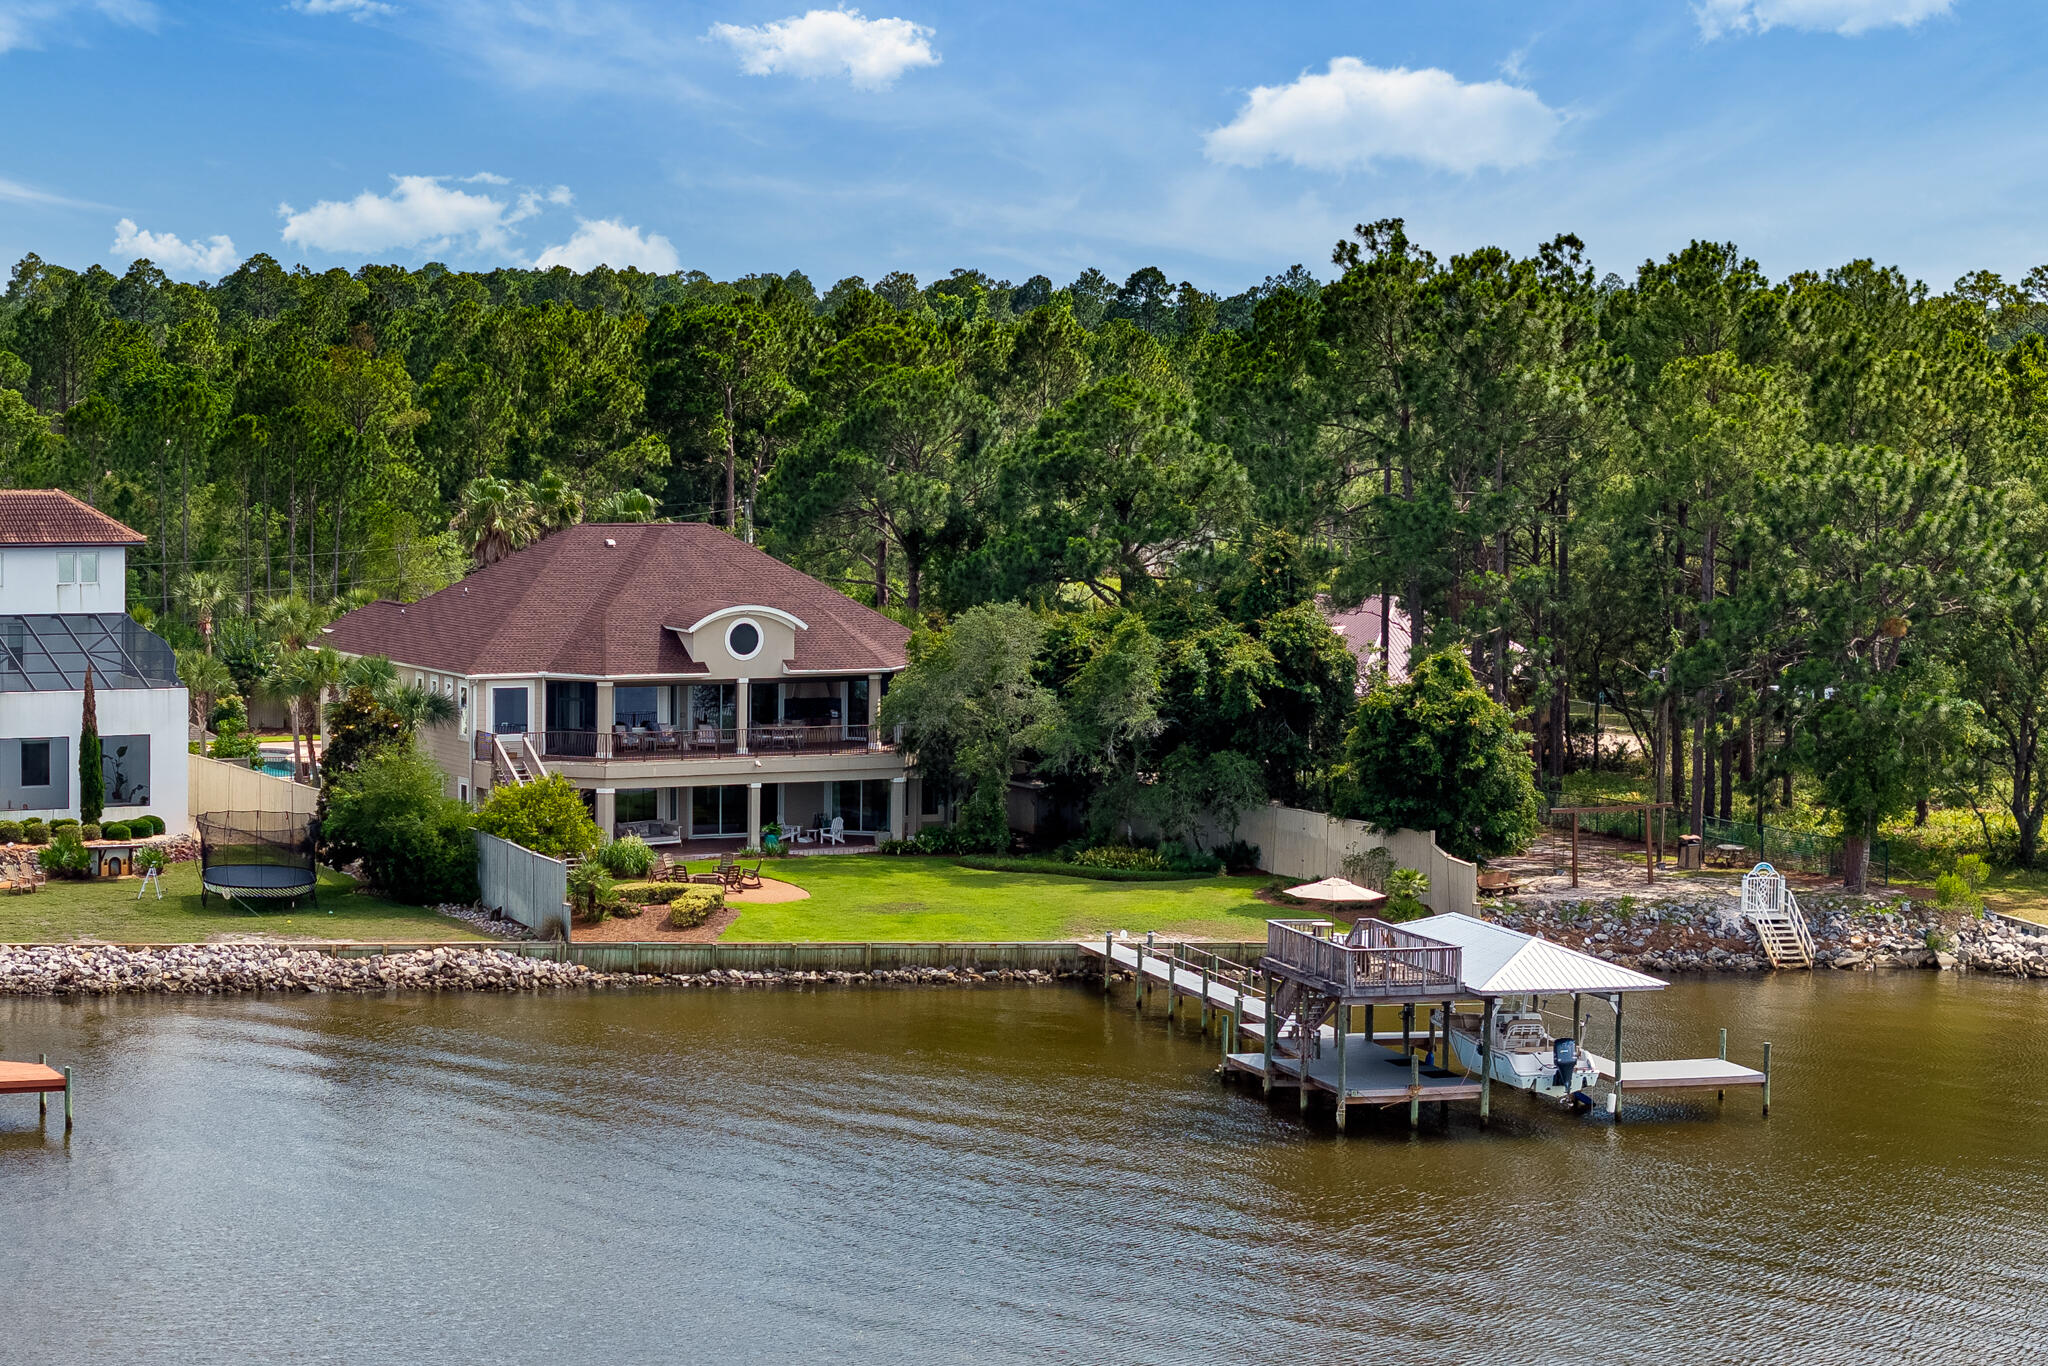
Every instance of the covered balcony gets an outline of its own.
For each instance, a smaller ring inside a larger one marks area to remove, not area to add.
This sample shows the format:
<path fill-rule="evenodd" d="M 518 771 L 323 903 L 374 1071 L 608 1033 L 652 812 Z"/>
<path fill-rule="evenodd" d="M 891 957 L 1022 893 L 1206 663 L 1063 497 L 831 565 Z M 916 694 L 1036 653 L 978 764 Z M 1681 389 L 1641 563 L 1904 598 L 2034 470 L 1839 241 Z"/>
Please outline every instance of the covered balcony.
<path fill-rule="evenodd" d="M 545 728 L 535 738 L 543 758 L 629 760 L 852 753 L 885 748 L 873 715 L 878 675 L 752 683 L 679 684 L 556 680 L 545 682 Z M 479 758 L 488 758 L 489 736 L 479 736 Z"/>

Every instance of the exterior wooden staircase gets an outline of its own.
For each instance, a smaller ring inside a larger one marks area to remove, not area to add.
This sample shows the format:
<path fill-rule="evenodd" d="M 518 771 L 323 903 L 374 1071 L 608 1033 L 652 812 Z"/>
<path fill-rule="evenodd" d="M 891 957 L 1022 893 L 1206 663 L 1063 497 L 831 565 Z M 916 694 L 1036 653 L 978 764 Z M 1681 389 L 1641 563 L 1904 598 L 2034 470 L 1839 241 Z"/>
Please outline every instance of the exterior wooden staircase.
<path fill-rule="evenodd" d="M 1774 968 L 1813 968 L 1815 959 L 1815 945 L 1808 926 L 1793 894 L 1782 876 L 1769 863 L 1759 863 L 1743 879 L 1743 915 L 1756 930 L 1765 955 Z"/>
<path fill-rule="evenodd" d="M 518 735 L 516 746 L 508 745 L 503 737 L 493 736 L 492 741 L 493 766 L 498 782 L 521 786 L 550 775 L 529 735 Z"/>

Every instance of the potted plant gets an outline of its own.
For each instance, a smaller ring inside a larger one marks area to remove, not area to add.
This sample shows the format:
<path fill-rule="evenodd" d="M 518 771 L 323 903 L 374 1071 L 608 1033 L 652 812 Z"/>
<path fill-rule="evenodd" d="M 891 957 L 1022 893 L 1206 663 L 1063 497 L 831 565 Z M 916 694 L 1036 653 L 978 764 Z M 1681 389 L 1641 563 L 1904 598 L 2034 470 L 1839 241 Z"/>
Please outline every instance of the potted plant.
<path fill-rule="evenodd" d="M 783 852 L 783 826 L 778 822 L 771 822 L 762 826 L 761 835 L 764 854 L 779 855 Z"/>

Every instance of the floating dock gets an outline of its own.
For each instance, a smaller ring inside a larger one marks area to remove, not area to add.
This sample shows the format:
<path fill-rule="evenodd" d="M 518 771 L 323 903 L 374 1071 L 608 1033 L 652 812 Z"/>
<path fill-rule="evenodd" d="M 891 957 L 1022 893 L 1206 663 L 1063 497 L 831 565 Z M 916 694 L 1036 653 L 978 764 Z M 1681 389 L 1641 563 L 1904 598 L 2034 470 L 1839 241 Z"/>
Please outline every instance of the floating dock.
<path fill-rule="evenodd" d="M 0 1061 L 0 1094 L 38 1094 L 39 1121 L 47 1117 L 49 1095 L 59 1093 L 63 1094 L 65 1127 L 68 1132 L 73 1126 L 73 1090 L 70 1067 L 59 1069 L 48 1066 L 46 1055 L 39 1063 Z"/>

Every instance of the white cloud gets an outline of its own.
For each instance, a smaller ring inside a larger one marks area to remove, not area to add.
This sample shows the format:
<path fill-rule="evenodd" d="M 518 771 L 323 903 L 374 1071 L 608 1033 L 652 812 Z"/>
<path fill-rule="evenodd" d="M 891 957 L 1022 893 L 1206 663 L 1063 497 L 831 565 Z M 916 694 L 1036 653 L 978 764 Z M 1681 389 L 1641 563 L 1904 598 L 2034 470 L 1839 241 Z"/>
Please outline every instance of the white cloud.
<path fill-rule="evenodd" d="M 292 0 L 292 8 L 307 15 L 337 15 L 359 21 L 370 18 L 392 15 L 398 12 L 397 6 L 377 0 Z"/>
<path fill-rule="evenodd" d="M 869 89 L 887 88 L 907 69 L 939 65 L 940 59 L 929 44 L 934 30 L 901 18 L 865 19 L 857 9 L 818 10 L 755 27 L 715 24 L 707 36 L 727 43 L 739 54 L 741 71 L 751 75 L 788 74 L 809 78 L 846 74 L 854 86 Z"/>
<path fill-rule="evenodd" d="M 1852 37 L 1876 28 L 1892 26 L 1912 27 L 1925 19 L 1950 12 L 1955 0 L 1701 0 L 1693 9 L 1703 37 L 1710 40 L 1732 33 L 1760 33 L 1779 26 L 1812 31 L 1829 31 Z"/>
<path fill-rule="evenodd" d="M 42 33 L 56 29 L 60 38 L 74 38 L 81 16 L 95 14 L 109 22 L 154 32 L 158 21 L 158 12 L 150 0 L 0 0 L 0 54 L 16 48 L 40 48 Z"/>
<path fill-rule="evenodd" d="M 1377 68 L 1350 57 L 1333 58 L 1326 73 L 1305 72 L 1290 85 L 1255 88 L 1234 120 L 1206 135 L 1206 153 L 1213 161 L 1246 167 L 1281 159 L 1312 170 L 1337 170 L 1367 166 L 1382 159 L 1408 159 L 1455 171 L 1521 166 L 1537 160 L 1547 149 L 1564 120 L 1529 90 L 1498 81 L 1463 83 L 1441 69 Z"/>
<path fill-rule="evenodd" d="M 658 274 L 674 273 L 681 268 L 680 258 L 667 238 L 658 234 L 643 234 L 640 229 L 615 219 L 578 219 L 579 227 L 567 242 L 546 248 L 533 263 L 537 269 L 548 269 L 560 264 L 580 273 L 602 264 L 618 269 L 632 267 Z"/>
<path fill-rule="evenodd" d="M 45 190 L 0 176 L 0 202 L 82 208 L 103 208 L 108 206 L 95 204 Z"/>
<path fill-rule="evenodd" d="M 379 251 L 396 248 L 438 249 L 464 238 L 478 250 L 501 250 L 508 245 L 507 226 L 516 220 L 516 211 L 504 199 L 451 187 L 439 176 L 393 176 L 394 188 L 387 196 L 365 191 L 349 201 L 321 201 L 303 212 L 282 204 L 283 240 L 304 247 L 338 253 Z"/>
<path fill-rule="evenodd" d="M 128 259 L 147 258 L 167 272 L 184 272 L 207 276 L 219 276 L 232 270 L 242 259 L 228 236 L 216 235 L 203 241 L 197 238 L 187 241 L 172 233 L 155 233 L 140 229 L 131 219 L 123 218 L 117 222 L 111 251 L 115 256 Z"/>

